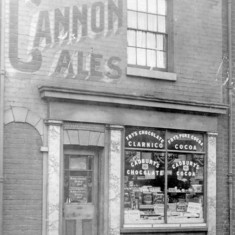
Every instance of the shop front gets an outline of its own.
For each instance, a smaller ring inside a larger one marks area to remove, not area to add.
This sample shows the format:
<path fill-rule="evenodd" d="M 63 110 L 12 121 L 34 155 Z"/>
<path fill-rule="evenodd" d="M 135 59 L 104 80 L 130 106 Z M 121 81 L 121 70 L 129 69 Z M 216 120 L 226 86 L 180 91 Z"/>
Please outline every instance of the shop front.
<path fill-rule="evenodd" d="M 41 87 L 39 90 L 42 98 L 48 102 L 48 138 L 47 201 L 44 206 L 47 210 L 47 235 L 53 235 L 61 234 L 68 235 L 86 235 L 153 234 L 216 234 L 216 151 L 217 117 L 227 111 L 222 106 L 176 102 L 172 103 L 146 98 L 137 98 L 133 96 L 121 96 L 106 93 L 88 92 L 50 87 Z"/>
<path fill-rule="evenodd" d="M 148 129 L 144 128 L 132 128 L 126 127 L 125 161 L 124 188 L 124 226 L 133 225 L 139 226 L 141 224 L 152 227 L 162 224 L 171 224 L 204 223 L 204 208 L 205 202 L 204 203 L 205 182 L 204 184 L 205 166 L 204 138 L 203 134 L 192 133 L 180 131 L 165 131 L 152 128 Z"/>

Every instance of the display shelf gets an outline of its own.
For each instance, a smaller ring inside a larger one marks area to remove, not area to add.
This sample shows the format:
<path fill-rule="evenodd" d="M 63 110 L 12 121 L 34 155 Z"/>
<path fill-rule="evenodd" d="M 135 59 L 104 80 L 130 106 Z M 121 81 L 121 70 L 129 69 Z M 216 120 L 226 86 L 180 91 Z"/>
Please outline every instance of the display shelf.
<path fill-rule="evenodd" d="M 154 209 L 154 205 L 146 205 L 140 204 L 139 207 L 140 210 L 147 210 Z"/>
<path fill-rule="evenodd" d="M 166 193 L 177 194 L 203 194 L 203 192 L 195 192 L 191 193 L 187 192 L 168 192 Z"/>
<path fill-rule="evenodd" d="M 141 218 L 143 218 L 147 217 L 151 219 L 155 218 L 159 219 L 163 217 L 163 213 L 162 215 L 160 214 L 148 214 L 144 215 L 140 215 Z"/>

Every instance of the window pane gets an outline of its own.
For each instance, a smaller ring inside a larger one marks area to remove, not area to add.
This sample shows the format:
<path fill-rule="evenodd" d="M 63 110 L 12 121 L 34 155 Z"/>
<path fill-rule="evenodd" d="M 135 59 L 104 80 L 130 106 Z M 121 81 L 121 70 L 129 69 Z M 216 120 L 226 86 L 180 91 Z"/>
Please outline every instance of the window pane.
<path fill-rule="evenodd" d="M 145 49 L 141 49 L 137 48 L 137 63 L 138 65 L 142 65 L 145 66 L 146 64 L 146 50 Z"/>
<path fill-rule="evenodd" d="M 92 194 L 92 172 L 83 172 L 75 171 L 77 172 L 72 172 L 70 173 L 69 184 L 69 198 L 71 203 L 82 203 L 82 204 L 91 202 L 92 200 L 91 196 Z"/>
<path fill-rule="evenodd" d="M 151 13 L 152 13 L 156 14 L 157 12 L 157 0 L 149 0 L 147 1 L 148 5 L 148 12 Z"/>
<path fill-rule="evenodd" d="M 203 155 L 183 154 L 174 154 L 170 153 L 168 156 L 168 200 L 169 198 L 167 217 L 168 215 L 168 223 L 177 223 L 204 222 L 203 215 L 203 199 L 204 169 L 204 159 Z"/>
<path fill-rule="evenodd" d="M 156 66 L 156 51 L 154 50 L 147 50 L 147 66 L 154 67 Z"/>
<path fill-rule="evenodd" d="M 163 51 L 164 46 L 163 35 L 157 35 L 157 50 L 162 50 Z"/>
<path fill-rule="evenodd" d="M 64 169 L 69 170 L 69 162 L 70 158 L 69 155 L 65 155 L 64 160 Z"/>
<path fill-rule="evenodd" d="M 166 26 L 165 17 L 163 16 L 158 16 L 158 32 L 160 32 L 165 33 L 166 31 Z"/>
<path fill-rule="evenodd" d="M 138 0 L 138 11 L 141 11 L 146 12 L 147 11 L 147 7 L 146 0 Z"/>
<path fill-rule="evenodd" d="M 127 49 L 128 55 L 127 54 L 128 59 L 128 64 L 136 64 L 136 49 L 132 47 L 128 47 L 128 51 Z"/>
<path fill-rule="evenodd" d="M 64 199 L 66 203 L 83 203 L 81 204 L 93 202 L 92 201 L 92 197 L 93 177 L 93 156 L 81 155 L 73 156 L 69 156 L 65 155 L 65 160 L 69 159 L 69 168 L 64 170 Z M 68 167 L 68 163 L 67 162 L 65 167 Z"/>
<path fill-rule="evenodd" d="M 148 14 L 148 30 L 152 31 L 157 32 L 157 16 L 155 15 Z"/>
<path fill-rule="evenodd" d="M 127 0 L 127 9 L 133 10 L 137 10 L 137 0 Z"/>
<path fill-rule="evenodd" d="M 137 47 L 146 47 L 146 33 L 141 31 L 137 31 Z"/>
<path fill-rule="evenodd" d="M 166 1 L 164 0 L 158 0 L 158 14 L 165 15 L 166 15 Z"/>
<path fill-rule="evenodd" d="M 146 30 L 147 28 L 147 14 L 143 13 L 138 13 L 138 29 L 141 29 Z"/>
<path fill-rule="evenodd" d="M 128 30 L 127 34 L 128 40 L 127 39 L 128 43 L 128 46 L 136 46 L 136 31 L 132 30 Z"/>
<path fill-rule="evenodd" d="M 128 24 L 127 22 L 128 26 L 128 27 L 133 28 L 137 28 L 137 13 L 136 12 L 128 11 Z"/>
<path fill-rule="evenodd" d="M 87 157 L 83 156 L 85 157 L 70 157 L 70 170 L 87 170 L 88 168 L 87 161 Z"/>
<path fill-rule="evenodd" d="M 125 170 L 124 203 L 124 223 L 128 225 L 129 224 L 160 224 L 164 223 L 164 162 L 160 162 L 159 159 L 165 156 L 164 153 L 141 152 L 135 151 L 125 151 Z"/>
<path fill-rule="evenodd" d="M 166 68 L 166 57 L 165 59 L 166 53 L 165 52 L 157 51 L 157 67 L 160 68 Z"/>
<path fill-rule="evenodd" d="M 147 33 L 147 48 L 150 48 L 155 49 L 156 47 L 156 43 L 155 34 L 151 33 Z"/>

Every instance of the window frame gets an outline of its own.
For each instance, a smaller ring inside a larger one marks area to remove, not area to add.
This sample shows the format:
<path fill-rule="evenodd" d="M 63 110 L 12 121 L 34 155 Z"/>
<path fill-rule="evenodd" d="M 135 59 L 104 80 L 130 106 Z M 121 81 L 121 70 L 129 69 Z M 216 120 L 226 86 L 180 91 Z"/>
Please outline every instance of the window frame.
<path fill-rule="evenodd" d="M 173 26 L 173 0 L 166 0 L 167 7 L 166 18 L 166 32 L 162 35 L 166 35 L 166 52 L 165 50 L 166 56 L 166 68 L 162 69 L 162 68 L 153 67 L 134 64 L 128 64 L 128 47 L 129 49 L 128 43 L 126 47 L 127 65 L 127 72 L 126 72 L 128 76 L 135 76 L 149 78 L 165 80 L 171 81 L 175 81 L 177 80 L 177 76 L 174 72 L 174 43 L 173 45 L 174 40 L 173 35 L 174 37 Z M 128 30 L 133 30 L 138 31 L 138 29 L 134 29 L 130 27 L 129 28 L 127 24 L 127 32 L 126 37 L 127 39 Z M 147 30 L 139 30 L 139 31 L 150 32 L 152 31 Z M 155 32 L 154 31 L 155 35 L 160 34 L 162 34 L 161 32 Z M 128 18 L 128 9 L 126 10 L 127 14 L 127 18 Z M 146 14 L 148 13 L 146 10 Z M 134 47 L 132 48 L 136 48 L 138 47 Z M 126 6 L 127 8 L 127 3 Z M 136 58 L 137 60 L 137 55 Z M 127 19 L 126 20 L 127 23 Z"/>
<path fill-rule="evenodd" d="M 171 231 L 172 228 L 177 229 L 182 229 L 179 231 L 183 231 L 184 227 L 181 227 L 182 223 L 186 227 L 193 231 L 207 231 L 207 201 L 208 197 L 207 188 L 207 184 L 208 178 L 207 173 L 208 163 L 207 165 L 208 160 L 207 141 L 208 143 L 207 133 L 203 132 L 186 130 L 177 130 L 157 128 L 154 127 L 153 130 L 165 131 L 165 147 L 161 149 L 144 149 L 146 148 L 141 149 L 133 148 L 129 148 L 125 146 L 125 139 L 124 144 L 123 152 L 124 150 L 122 161 L 122 172 L 121 179 L 122 177 L 121 192 L 121 229 L 124 233 L 130 231 L 139 231 L 137 232 L 146 231 L 154 232 L 157 231 Z M 203 216 L 204 222 L 195 222 L 193 227 L 192 222 L 178 223 L 171 223 L 167 222 L 167 207 L 166 209 L 168 192 L 167 188 L 168 184 L 168 175 L 164 174 L 165 179 L 164 194 L 165 203 L 164 201 L 165 208 L 164 211 L 164 223 L 158 223 L 154 226 L 149 227 L 139 226 L 135 226 L 135 224 L 131 224 L 129 227 L 128 224 L 125 224 L 124 217 L 124 189 L 125 165 L 125 161 L 126 151 L 151 152 L 165 153 L 165 167 L 167 170 L 167 161 L 168 153 L 185 154 L 200 155 L 204 155 L 203 176 Z M 203 144 L 204 148 L 203 151 L 193 152 L 195 151 L 190 151 L 174 150 L 168 149 L 167 140 L 168 132 L 176 132 L 194 134 L 201 134 L 203 138 Z M 124 131 L 124 140 L 126 136 L 126 129 L 133 126 L 127 126 Z M 144 129 L 146 127 L 140 127 Z"/>

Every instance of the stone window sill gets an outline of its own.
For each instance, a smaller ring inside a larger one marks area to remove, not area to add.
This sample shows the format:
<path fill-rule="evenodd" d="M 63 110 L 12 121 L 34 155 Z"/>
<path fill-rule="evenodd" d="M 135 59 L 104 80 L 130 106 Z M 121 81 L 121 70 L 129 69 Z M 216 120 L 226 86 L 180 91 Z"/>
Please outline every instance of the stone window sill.
<path fill-rule="evenodd" d="M 177 79 L 176 73 L 174 73 L 162 71 L 151 70 L 142 68 L 132 67 L 127 67 L 127 75 L 131 76 L 135 76 L 148 78 L 170 81 L 176 81 Z"/>

